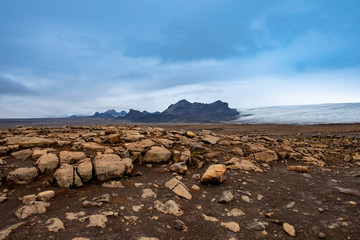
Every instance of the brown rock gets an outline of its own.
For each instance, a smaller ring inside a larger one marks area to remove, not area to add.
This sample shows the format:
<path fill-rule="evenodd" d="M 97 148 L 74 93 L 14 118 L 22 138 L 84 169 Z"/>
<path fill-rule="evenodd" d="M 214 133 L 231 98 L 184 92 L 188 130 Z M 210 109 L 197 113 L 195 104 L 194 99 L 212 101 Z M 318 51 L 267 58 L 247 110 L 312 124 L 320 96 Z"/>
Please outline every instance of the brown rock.
<path fill-rule="evenodd" d="M 242 149 L 238 147 L 236 147 L 232 149 L 231 152 L 239 156 L 244 156 L 244 153 Z"/>
<path fill-rule="evenodd" d="M 254 156 L 255 160 L 257 161 L 269 163 L 270 162 L 278 160 L 278 157 L 275 151 L 269 150 L 261 152 L 259 152 L 255 153 Z"/>
<path fill-rule="evenodd" d="M 296 235 L 295 228 L 291 225 L 287 223 L 284 223 L 283 226 L 284 231 L 289 235 L 293 237 L 297 236 Z"/>
<path fill-rule="evenodd" d="M 300 173 L 307 173 L 309 172 L 308 167 L 304 166 L 297 165 L 299 166 L 287 166 L 287 170 L 292 171 L 294 171 Z"/>
<path fill-rule="evenodd" d="M 27 149 L 23 150 L 11 153 L 11 155 L 15 157 L 17 160 L 21 160 L 23 161 L 30 157 L 31 155 L 32 157 L 33 152 L 34 151 L 30 149 Z"/>
<path fill-rule="evenodd" d="M 60 164 L 67 163 L 67 164 L 71 164 L 75 162 L 79 162 L 81 160 L 86 158 L 86 156 L 84 152 L 76 152 L 64 151 L 59 152 Z"/>
<path fill-rule="evenodd" d="M 87 158 L 80 161 L 77 167 L 77 172 L 84 183 L 88 182 L 92 179 L 93 175 L 93 165 L 90 159 L 88 158 Z"/>
<path fill-rule="evenodd" d="M 201 182 L 205 184 L 213 184 L 222 183 L 226 178 L 226 166 L 222 164 L 214 164 L 216 165 L 211 165 L 205 172 L 201 178 Z"/>
<path fill-rule="evenodd" d="M 46 212 L 46 208 L 50 206 L 50 203 L 41 201 L 33 201 L 26 205 L 22 206 L 15 211 L 15 214 L 18 219 L 24 219 L 30 216 L 38 214 L 42 214 Z"/>
<path fill-rule="evenodd" d="M 176 172 L 181 174 L 185 174 L 186 173 L 188 169 L 186 163 L 184 162 L 177 162 L 179 163 L 175 163 L 170 166 L 170 170 L 174 172 Z"/>
<path fill-rule="evenodd" d="M 51 171 L 57 168 L 59 164 L 59 160 L 57 156 L 56 155 L 52 153 L 42 155 L 37 161 L 36 164 L 37 164 L 39 169 L 40 169 L 40 172 L 43 173 L 47 171 Z"/>
<path fill-rule="evenodd" d="M 209 144 L 214 145 L 218 143 L 219 142 L 219 138 L 211 135 L 205 135 L 202 139 L 203 142 Z"/>
<path fill-rule="evenodd" d="M 129 151 L 142 152 L 146 149 L 155 145 L 155 144 L 156 143 L 149 139 L 145 139 L 137 142 L 127 143 L 126 142 L 125 146 Z"/>
<path fill-rule="evenodd" d="M 7 177 L 8 182 L 9 181 L 12 181 L 17 184 L 27 184 L 31 182 L 32 180 L 38 176 L 38 170 L 34 167 L 30 167 L 32 168 L 19 168 L 15 170 L 10 172 Z"/>
<path fill-rule="evenodd" d="M 109 136 L 109 142 L 113 144 L 115 143 L 119 143 L 121 140 L 121 135 L 119 134 L 112 134 L 110 135 Z"/>
<path fill-rule="evenodd" d="M 163 162 L 167 162 L 170 160 L 171 156 L 171 152 L 165 148 L 156 146 L 154 146 L 148 151 L 147 151 L 144 157 L 144 162 L 157 163 Z"/>
<path fill-rule="evenodd" d="M 47 150 L 45 149 L 39 150 L 41 149 L 35 149 L 32 155 L 32 159 L 36 160 L 42 156 L 42 155 L 47 154 Z"/>
<path fill-rule="evenodd" d="M 57 141 L 53 140 L 37 137 L 29 137 L 19 136 L 16 136 L 12 137 L 8 137 L 7 140 L 7 144 L 10 145 L 20 145 L 18 146 L 24 148 L 37 147 L 44 147 L 53 144 L 57 143 L 55 142 Z"/>
<path fill-rule="evenodd" d="M 122 177 L 124 173 L 125 169 L 125 165 L 124 163 L 118 155 L 114 154 L 100 154 L 102 155 L 97 155 L 94 160 L 94 166 L 95 174 L 98 180 L 102 181 L 110 179 Z"/>
<path fill-rule="evenodd" d="M 59 169 L 57 169 L 54 175 L 54 176 L 56 179 L 59 186 L 64 188 L 68 188 L 72 186 L 73 186 L 74 178 L 74 167 L 68 164 L 62 164 Z"/>

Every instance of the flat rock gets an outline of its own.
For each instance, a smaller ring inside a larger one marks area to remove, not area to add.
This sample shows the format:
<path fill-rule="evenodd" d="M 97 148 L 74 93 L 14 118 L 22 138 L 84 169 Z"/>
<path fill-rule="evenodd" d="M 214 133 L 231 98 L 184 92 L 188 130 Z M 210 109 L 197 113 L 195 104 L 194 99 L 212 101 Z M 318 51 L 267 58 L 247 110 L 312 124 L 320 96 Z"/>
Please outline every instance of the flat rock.
<path fill-rule="evenodd" d="M 278 160 L 278 157 L 275 151 L 269 150 L 261 152 L 256 152 L 254 155 L 254 159 L 257 161 L 269 163 L 270 162 Z"/>
<path fill-rule="evenodd" d="M 0 231 L 0 240 L 4 240 L 9 236 L 11 232 L 19 227 L 25 223 L 26 222 L 20 222 L 18 223 L 17 223 L 5 229 Z"/>
<path fill-rule="evenodd" d="M 65 229 L 64 224 L 59 218 L 51 218 L 45 223 L 50 225 L 47 226 L 47 227 L 49 231 L 56 232 L 57 232 L 62 229 Z"/>
<path fill-rule="evenodd" d="M 179 196 L 189 200 L 192 199 L 192 195 L 189 192 L 187 187 L 181 182 L 176 178 L 175 177 L 165 183 L 166 188 L 167 187 L 171 190 L 176 194 Z"/>
<path fill-rule="evenodd" d="M 90 216 L 89 217 L 89 225 L 88 223 L 87 227 L 96 227 L 105 228 L 107 221 L 108 221 L 106 216 L 104 215 L 92 215 Z"/>
<path fill-rule="evenodd" d="M 235 217 L 240 216 L 244 216 L 245 214 L 243 211 L 237 208 L 233 208 L 230 212 L 227 213 L 227 216 L 233 216 Z"/>
<path fill-rule="evenodd" d="M 38 171 L 35 167 L 32 167 L 28 168 L 18 168 L 15 170 L 8 173 L 7 179 L 8 181 L 12 181 L 17 184 L 27 184 L 31 182 L 32 180 L 38 176 Z"/>
<path fill-rule="evenodd" d="M 84 149 L 95 150 L 101 151 L 106 149 L 106 146 L 104 146 L 94 142 L 86 142 L 88 143 L 83 143 L 82 145 Z"/>
<path fill-rule="evenodd" d="M 24 161 L 25 160 L 29 158 L 33 154 L 33 150 L 29 149 L 24 149 L 26 150 L 23 150 L 11 153 L 12 156 L 16 158 L 15 159 Z"/>
<path fill-rule="evenodd" d="M 155 145 L 155 142 L 149 139 L 145 139 L 138 142 L 126 143 L 125 146 L 129 151 L 143 152 L 146 149 L 151 147 Z"/>
<path fill-rule="evenodd" d="M 144 162 L 150 163 L 154 163 L 167 162 L 170 160 L 171 156 L 171 152 L 165 148 L 156 146 L 154 146 L 148 151 L 147 151 L 144 157 Z"/>
<path fill-rule="evenodd" d="M 8 137 L 6 142 L 8 146 L 9 145 L 20 145 L 18 146 L 23 148 L 38 147 L 43 147 L 48 146 L 52 144 L 55 144 L 56 142 L 55 140 L 45 139 L 47 138 L 33 137 L 15 136 L 13 137 Z"/>
<path fill-rule="evenodd" d="M 249 160 L 245 159 L 242 159 L 242 160 L 236 157 L 234 157 L 229 160 L 230 161 L 225 162 L 226 165 L 230 165 L 226 167 L 229 169 L 236 170 L 250 171 L 252 170 L 256 172 L 262 172 L 264 171 Z"/>
<path fill-rule="evenodd" d="M 239 232 L 240 230 L 239 224 L 235 222 L 222 222 L 221 225 L 222 227 L 226 228 L 231 231 L 234 232 Z"/>
<path fill-rule="evenodd" d="M 205 184 L 218 184 L 224 182 L 226 178 L 226 166 L 222 164 L 216 164 L 208 167 L 208 168 L 202 176 L 201 178 L 201 182 Z"/>
<path fill-rule="evenodd" d="M 36 163 L 41 173 L 43 173 L 47 171 L 51 171 L 56 169 L 57 168 L 59 164 L 59 160 L 57 156 L 55 154 L 51 153 L 47 153 L 47 154 L 42 155 L 37 161 Z"/>
<path fill-rule="evenodd" d="M 118 155 L 114 154 L 100 154 L 102 155 L 97 155 L 94 160 L 94 166 L 95 174 L 98 180 L 102 181 L 110 179 L 118 178 L 123 176 L 125 169 L 125 165 L 124 163 Z"/>
<path fill-rule="evenodd" d="M 211 216 L 208 216 L 204 214 L 202 214 L 203 217 L 205 221 L 217 222 L 220 221 L 216 218 Z"/>
<path fill-rule="evenodd" d="M 309 172 L 308 167 L 304 166 L 296 165 L 298 166 L 287 166 L 287 170 L 292 171 L 294 171 L 300 173 L 307 173 Z"/>
<path fill-rule="evenodd" d="M 218 143 L 219 142 L 219 138 L 211 135 L 205 135 L 202 139 L 203 142 L 209 144 L 214 145 Z"/>
<path fill-rule="evenodd" d="M 169 215 L 179 216 L 183 215 L 183 212 L 177 204 L 172 200 L 168 200 L 167 202 L 163 203 L 161 201 L 157 200 L 154 203 L 154 208 L 161 212 L 165 214 L 171 214 Z"/>
<path fill-rule="evenodd" d="M 15 216 L 19 219 L 24 219 L 30 216 L 38 214 L 42 214 L 46 212 L 46 208 L 50 206 L 50 203 L 41 201 L 34 201 L 18 208 L 15 212 Z"/>
<path fill-rule="evenodd" d="M 66 219 L 71 220 L 76 220 L 80 218 L 81 217 L 85 216 L 85 212 L 81 211 L 82 212 L 74 213 L 72 212 L 66 213 Z"/>
<path fill-rule="evenodd" d="M 75 162 L 79 162 L 81 160 L 86 158 L 86 156 L 84 152 L 76 152 L 64 151 L 59 152 L 60 164 L 67 163 L 67 164 L 71 164 Z"/>
<path fill-rule="evenodd" d="M 287 223 L 284 223 L 283 226 L 284 231 L 289 235 L 293 237 L 297 236 L 296 235 L 295 228 L 291 225 Z"/>
<path fill-rule="evenodd" d="M 155 199 L 157 196 L 157 195 L 152 189 L 148 188 L 144 189 L 143 188 L 143 192 L 141 197 L 144 198 L 154 197 Z"/>
<path fill-rule="evenodd" d="M 32 159 L 36 160 L 42 156 L 42 155 L 47 154 L 47 150 L 45 149 L 36 149 L 33 151 L 32 158 Z"/>

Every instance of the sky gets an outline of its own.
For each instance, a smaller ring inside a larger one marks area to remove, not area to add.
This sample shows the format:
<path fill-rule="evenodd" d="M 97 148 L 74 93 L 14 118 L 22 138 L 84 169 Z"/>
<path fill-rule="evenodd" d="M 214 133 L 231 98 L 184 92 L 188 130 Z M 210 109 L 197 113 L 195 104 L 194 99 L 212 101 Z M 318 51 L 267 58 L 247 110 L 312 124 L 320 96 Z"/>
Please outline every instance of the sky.
<path fill-rule="evenodd" d="M 211 103 L 217 100 L 228 102 L 231 108 L 329 103 L 360 102 L 360 1 L 356 0 L 271 0 L 195 0 L 173 0 L 169 1 L 151 0 L 31 0 L 0 0 L 0 118 L 62 117 L 77 114 L 92 114 L 97 111 L 103 112 L 109 109 L 124 110 L 134 109 L 152 111 L 163 111 L 171 104 L 183 99 L 193 102 Z"/>

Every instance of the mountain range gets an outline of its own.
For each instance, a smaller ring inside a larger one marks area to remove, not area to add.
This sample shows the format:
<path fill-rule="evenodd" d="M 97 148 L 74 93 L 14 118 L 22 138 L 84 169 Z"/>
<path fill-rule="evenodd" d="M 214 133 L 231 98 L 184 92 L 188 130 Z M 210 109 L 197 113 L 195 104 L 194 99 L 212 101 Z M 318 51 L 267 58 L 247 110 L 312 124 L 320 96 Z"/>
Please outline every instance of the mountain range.
<path fill-rule="evenodd" d="M 97 112 L 90 117 L 94 118 L 111 118 L 129 122 L 150 123 L 212 123 L 235 120 L 239 114 L 238 110 L 229 108 L 228 103 L 219 100 L 215 102 L 209 104 L 199 103 L 191 103 L 184 99 L 176 103 L 169 106 L 165 111 L 152 113 L 145 111 L 141 112 L 137 110 L 130 109 L 128 113 L 124 111 L 118 112 L 113 109 L 102 113 Z"/>

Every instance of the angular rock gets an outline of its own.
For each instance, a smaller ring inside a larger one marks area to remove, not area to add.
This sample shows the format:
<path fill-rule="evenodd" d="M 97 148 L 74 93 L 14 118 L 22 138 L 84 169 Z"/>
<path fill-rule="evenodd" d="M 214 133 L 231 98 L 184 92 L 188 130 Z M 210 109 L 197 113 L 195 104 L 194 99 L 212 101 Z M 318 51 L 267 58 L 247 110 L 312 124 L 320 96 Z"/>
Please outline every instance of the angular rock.
<path fill-rule="evenodd" d="M 254 156 L 255 160 L 257 161 L 269 163 L 270 162 L 278 160 L 278 157 L 275 151 L 269 150 L 261 152 L 259 152 L 255 153 Z"/>
<path fill-rule="evenodd" d="M 30 194 L 32 195 L 26 195 L 23 197 L 18 199 L 22 200 L 22 203 L 25 205 L 33 201 L 36 201 L 36 197 L 38 197 L 34 194 Z"/>
<path fill-rule="evenodd" d="M 174 141 L 168 139 L 164 139 L 163 138 L 159 139 L 153 139 L 153 141 L 157 142 L 155 143 L 159 143 L 161 144 L 166 148 L 171 148 L 173 146 L 174 142 Z"/>
<path fill-rule="evenodd" d="M 47 227 L 49 231 L 56 232 L 57 232 L 62 229 L 65 229 L 64 224 L 59 218 L 51 218 L 45 223 L 50 225 L 47 226 Z"/>
<path fill-rule="evenodd" d="M 90 159 L 88 158 L 81 160 L 78 164 L 76 170 L 83 183 L 89 182 L 93 177 L 93 165 Z"/>
<path fill-rule="evenodd" d="M 156 200 L 154 203 L 154 208 L 161 212 L 165 214 L 171 214 L 169 215 L 179 216 L 183 215 L 183 211 L 180 208 L 173 200 L 169 200 L 165 203 L 160 202 L 162 201 Z"/>
<path fill-rule="evenodd" d="M 211 216 L 208 216 L 204 214 L 202 214 L 203 217 L 205 221 L 217 222 L 220 221 L 216 218 Z"/>
<path fill-rule="evenodd" d="M 112 134 L 110 135 L 109 136 L 109 142 L 113 144 L 115 143 L 119 143 L 121 140 L 121 135 L 119 134 Z"/>
<path fill-rule="evenodd" d="M 205 172 L 201 178 L 201 182 L 205 184 L 218 184 L 224 182 L 226 178 L 226 166 L 222 164 L 216 164 L 209 166 L 209 167 Z"/>
<path fill-rule="evenodd" d="M 219 203 L 228 203 L 232 201 L 233 199 L 234 198 L 232 193 L 230 192 L 232 191 L 224 191 L 218 200 Z"/>
<path fill-rule="evenodd" d="M 47 150 L 45 149 L 39 150 L 41 149 L 35 149 L 32 155 L 32 159 L 36 160 L 42 156 L 42 155 L 47 154 Z"/>
<path fill-rule="evenodd" d="M 59 152 L 60 164 L 67 163 L 67 164 L 71 164 L 75 162 L 79 162 L 81 160 L 86 158 L 86 156 L 84 152 L 76 152 L 64 151 Z"/>
<path fill-rule="evenodd" d="M 172 178 L 172 179 L 165 183 L 165 186 L 169 188 L 171 190 L 176 194 L 179 196 L 189 200 L 192 199 L 192 195 L 189 192 L 187 187 L 181 182 L 176 178 Z"/>
<path fill-rule="evenodd" d="M 19 136 L 15 136 L 13 137 L 8 137 L 7 140 L 7 144 L 10 145 L 20 145 L 18 146 L 22 148 L 39 147 L 43 147 L 48 146 L 52 144 L 55 144 L 56 142 L 57 141 L 38 137 L 29 137 Z"/>
<path fill-rule="evenodd" d="M 0 156 L 7 154 L 10 149 L 7 147 L 0 146 Z"/>
<path fill-rule="evenodd" d="M 98 180 L 102 181 L 110 179 L 122 177 L 124 173 L 125 169 L 125 165 L 124 163 L 118 155 L 114 154 L 100 154 L 102 155 L 97 155 L 94 160 L 94 166 L 95 174 Z"/>
<path fill-rule="evenodd" d="M 193 138 L 197 135 L 195 133 L 191 131 L 187 131 L 186 134 L 186 136 L 190 138 Z"/>
<path fill-rule="evenodd" d="M 88 143 L 83 143 L 82 145 L 84 149 L 94 150 L 101 151 L 106 149 L 106 146 L 104 146 L 94 142 L 86 142 Z"/>
<path fill-rule="evenodd" d="M 242 149 L 238 147 L 236 147 L 232 149 L 231 152 L 239 156 L 244 156 L 244 153 Z"/>
<path fill-rule="evenodd" d="M 245 214 L 243 211 L 237 208 L 232 209 L 229 213 L 228 211 L 227 216 L 235 216 L 233 217 L 240 216 L 244 216 Z"/>
<path fill-rule="evenodd" d="M 173 228 L 179 231 L 183 231 L 187 228 L 183 221 L 176 219 L 178 220 L 175 220 L 173 226 L 175 227 Z"/>
<path fill-rule="evenodd" d="M 108 221 L 106 216 L 104 215 L 93 215 L 89 216 L 89 225 L 88 223 L 87 227 L 96 227 L 105 228 L 106 224 L 107 220 Z"/>
<path fill-rule="evenodd" d="M 66 219 L 71 220 L 76 220 L 80 218 L 81 217 L 85 216 L 85 212 L 81 211 L 82 212 L 74 213 L 72 212 L 66 213 Z"/>
<path fill-rule="evenodd" d="M 231 164 L 230 166 L 227 166 L 228 169 L 237 170 L 249 171 L 252 170 L 256 172 L 263 172 L 263 170 L 250 161 L 246 159 L 239 160 L 241 159 L 234 157 L 229 160 L 230 161 L 225 162 L 226 165 Z"/>
<path fill-rule="evenodd" d="M 23 161 L 30 157 L 31 155 L 32 157 L 33 152 L 34 151 L 30 149 L 26 149 L 24 150 L 23 150 L 11 153 L 12 156 L 16 158 L 15 159 Z"/>
<path fill-rule="evenodd" d="M 41 173 L 43 173 L 47 171 L 51 171 L 56 169 L 57 168 L 59 164 L 59 160 L 57 156 L 56 155 L 52 153 L 42 155 L 37 161 L 36 164 L 37 164 L 39 169 Z"/>
<path fill-rule="evenodd" d="M 234 232 L 238 232 L 240 231 L 240 227 L 239 227 L 238 223 L 234 222 L 222 222 L 221 225 L 222 227 L 226 228 L 231 231 Z"/>
<path fill-rule="evenodd" d="M 22 206 L 15 211 L 15 214 L 18 219 L 24 219 L 30 216 L 38 214 L 42 214 L 46 212 L 46 208 L 50 206 L 50 203 L 41 201 L 35 201 L 31 202 L 26 205 Z"/>
<path fill-rule="evenodd" d="M 154 163 L 167 162 L 170 160 L 171 156 L 171 152 L 165 148 L 156 146 L 154 146 L 148 151 L 147 151 L 144 157 L 144 162 Z"/>
<path fill-rule="evenodd" d="M 144 198 L 154 197 L 155 199 L 157 196 L 157 195 L 152 189 L 148 188 L 144 189 L 143 188 L 143 193 L 141 197 Z"/>
<path fill-rule="evenodd" d="M 145 139 L 138 142 L 126 143 L 125 146 L 129 151 L 143 152 L 146 149 L 151 147 L 155 145 L 155 144 L 156 143 L 149 139 Z"/>
<path fill-rule="evenodd" d="M 284 231 L 289 235 L 293 237 L 297 236 L 296 235 L 295 228 L 291 225 L 287 223 L 284 223 L 283 226 Z"/>
<path fill-rule="evenodd" d="M 25 223 L 26 222 L 20 222 L 18 223 L 17 223 L 5 229 L 0 231 L 0 240 L 4 240 L 9 236 L 11 232 L 19 227 Z"/>
<path fill-rule="evenodd" d="M 219 138 L 211 135 L 207 135 L 203 137 L 202 140 L 203 142 L 209 144 L 214 145 L 218 143 L 219 142 Z"/>
<path fill-rule="evenodd" d="M 73 186 L 74 178 L 74 169 L 72 165 L 66 164 L 62 164 L 59 169 L 57 169 L 54 175 L 54 176 L 56 179 L 59 186 L 63 188 L 68 188 L 72 186 Z"/>
<path fill-rule="evenodd" d="M 48 202 L 52 200 L 55 196 L 55 192 L 52 190 L 47 190 L 49 191 L 44 191 L 39 193 L 36 197 L 39 201 L 43 201 Z"/>
<path fill-rule="evenodd" d="M 174 172 L 176 172 L 181 174 L 185 174 L 186 173 L 188 169 L 186 163 L 184 162 L 177 162 L 179 163 L 175 163 L 170 166 L 170 170 Z"/>
<path fill-rule="evenodd" d="M 35 167 L 32 167 L 28 168 L 19 168 L 13 171 L 9 172 L 7 179 L 8 181 L 12 181 L 17 184 L 27 184 L 31 182 L 32 180 L 38 176 L 38 171 Z"/>
<path fill-rule="evenodd" d="M 250 223 L 247 228 L 251 230 L 260 231 L 262 231 L 266 229 L 265 225 L 261 222 L 259 222 L 255 221 L 255 222 Z"/>

